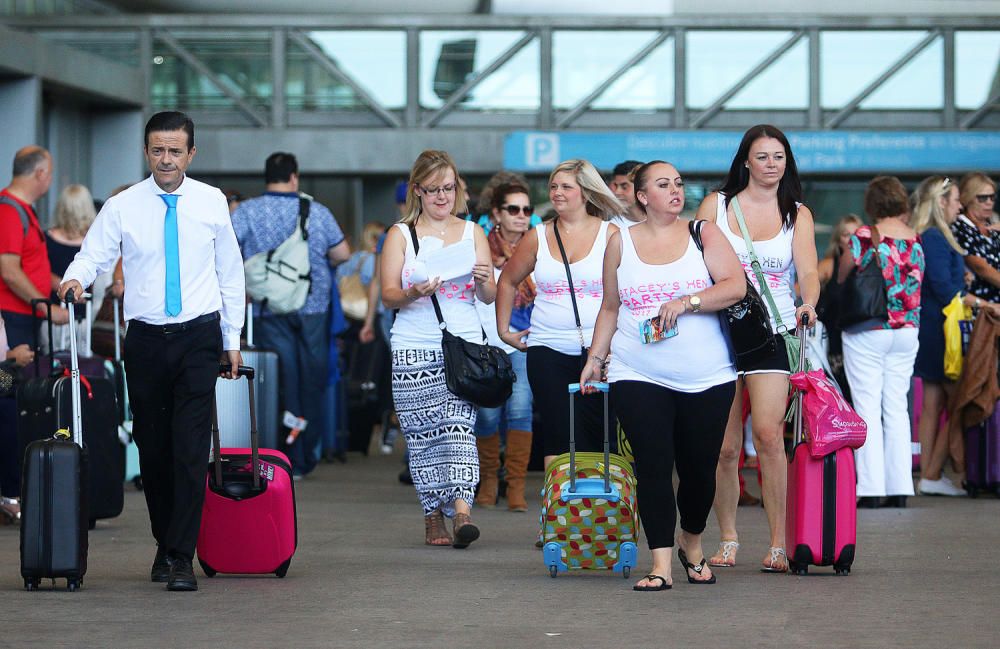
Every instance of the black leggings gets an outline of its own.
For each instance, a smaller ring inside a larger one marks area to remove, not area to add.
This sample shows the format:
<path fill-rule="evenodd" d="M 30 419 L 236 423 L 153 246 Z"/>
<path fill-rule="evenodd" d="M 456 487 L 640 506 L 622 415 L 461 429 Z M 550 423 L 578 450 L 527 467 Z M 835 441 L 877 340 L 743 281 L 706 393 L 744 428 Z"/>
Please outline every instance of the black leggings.
<path fill-rule="evenodd" d="M 567 388 L 569 384 L 578 382 L 581 372 L 581 357 L 568 355 L 540 346 L 527 348 L 527 375 L 539 416 L 539 425 L 535 430 L 542 433 L 544 456 L 553 456 L 569 452 L 569 394 Z M 576 448 L 578 452 L 592 452 L 603 451 L 603 395 L 597 393 L 574 397 Z M 611 452 L 616 452 L 618 440 L 610 411 L 608 417 Z"/>
<path fill-rule="evenodd" d="M 734 381 L 719 385 L 697 393 L 686 393 L 641 381 L 617 381 L 611 387 L 615 411 L 631 445 L 636 464 L 638 509 L 650 549 L 673 547 L 677 509 L 680 513 L 682 530 L 699 535 L 704 531 L 715 493 L 716 468 L 735 389 Z M 672 478 L 675 460 L 679 481 L 675 506 Z"/>

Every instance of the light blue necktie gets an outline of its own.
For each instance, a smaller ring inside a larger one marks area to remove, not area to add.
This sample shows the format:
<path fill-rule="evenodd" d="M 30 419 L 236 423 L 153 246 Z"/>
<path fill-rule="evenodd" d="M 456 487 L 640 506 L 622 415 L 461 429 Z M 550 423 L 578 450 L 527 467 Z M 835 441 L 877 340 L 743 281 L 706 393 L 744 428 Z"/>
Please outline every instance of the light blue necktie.
<path fill-rule="evenodd" d="M 182 308 L 179 257 L 178 230 L 176 205 L 179 195 L 169 194 L 162 194 L 161 198 L 167 206 L 164 222 L 165 266 L 165 313 L 170 316 L 176 316 L 180 314 Z"/>

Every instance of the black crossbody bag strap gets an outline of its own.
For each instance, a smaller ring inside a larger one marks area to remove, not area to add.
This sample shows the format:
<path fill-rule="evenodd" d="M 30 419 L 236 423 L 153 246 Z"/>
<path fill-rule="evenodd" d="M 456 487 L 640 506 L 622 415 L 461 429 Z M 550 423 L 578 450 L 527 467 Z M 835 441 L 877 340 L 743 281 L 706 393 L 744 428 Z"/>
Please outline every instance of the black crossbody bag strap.
<path fill-rule="evenodd" d="M 437 320 L 442 331 L 447 329 L 439 303 L 435 293 L 430 295 Z M 415 230 L 415 224 L 409 224 L 408 228 L 414 248 L 414 258 L 419 252 L 419 245 Z M 488 339 L 484 328 L 481 326 L 483 336 L 484 344 L 488 344 Z"/>
<path fill-rule="evenodd" d="M 552 221 L 553 230 L 564 266 L 569 286 L 569 293 L 571 298 L 574 315 L 579 338 L 581 350 L 586 350 L 582 326 L 575 293 L 575 288 L 567 255 L 557 227 L 558 218 Z M 547 245 L 543 240 L 542 244 Z"/>

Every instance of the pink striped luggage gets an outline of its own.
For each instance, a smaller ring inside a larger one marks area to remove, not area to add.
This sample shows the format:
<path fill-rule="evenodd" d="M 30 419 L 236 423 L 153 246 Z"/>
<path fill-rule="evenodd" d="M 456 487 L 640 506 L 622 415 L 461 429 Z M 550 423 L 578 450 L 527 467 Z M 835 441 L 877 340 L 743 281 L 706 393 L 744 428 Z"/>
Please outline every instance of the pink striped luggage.
<path fill-rule="evenodd" d="M 240 366 L 240 375 L 247 377 L 250 404 L 251 448 L 220 448 L 219 432 L 213 404 L 213 456 L 206 481 L 206 493 L 197 547 L 198 560 L 207 576 L 212 577 L 219 573 L 242 574 L 274 574 L 284 578 L 297 545 L 297 526 L 295 500 L 290 461 L 279 451 L 259 448 L 253 389 L 253 368 Z"/>
<path fill-rule="evenodd" d="M 849 575 L 854 558 L 856 542 L 856 479 L 854 453 L 852 448 L 842 448 L 821 458 L 813 459 L 803 435 L 802 392 L 796 395 L 798 403 L 795 413 L 795 433 L 792 458 L 788 470 L 788 492 L 786 508 L 786 548 L 791 573 L 801 575 L 807 574 L 809 566 L 833 566 L 837 575 Z M 805 326 L 800 329 L 800 340 L 805 344 Z M 804 371 L 803 363 L 806 356 L 803 348 L 799 371 Z"/>

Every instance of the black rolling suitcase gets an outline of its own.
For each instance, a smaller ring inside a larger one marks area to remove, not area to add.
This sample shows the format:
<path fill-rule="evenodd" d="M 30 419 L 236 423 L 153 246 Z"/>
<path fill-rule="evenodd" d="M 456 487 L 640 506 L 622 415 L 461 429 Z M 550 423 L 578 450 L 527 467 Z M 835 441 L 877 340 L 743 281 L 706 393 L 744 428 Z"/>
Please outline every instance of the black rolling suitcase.
<path fill-rule="evenodd" d="M 348 450 L 367 454 L 374 425 L 380 421 L 383 410 L 391 407 L 391 396 L 387 394 L 390 360 L 386 344 L 379 338 L 367 343 L 358 342 L 357 337 L 349 332 L 345 339 L 350 341 L 347 346 L 347 370 L 344 376 L 349 436 L 348 441 Z"/>
<path fill-rule="evenodd" d="M 96 467 L 89 474 L 86 484 L 89 498 L 89 523 L 92 528 L 98 519 L 114 518 L 121 514 L 124 506 L 125 448 L 121 443 L 118 434 L 119 413 L 115 386 L 111 379 L 100 377 L 85 377 L 81 375 L 82 399 L 80 404 L 84 434 L 83 439 L 91 466 Z M 53 363 L 48 374 L 23 381 L 17 388 L 18 457 L 22 457 L 31 442 L 50 438 L 54 431 L 71 419 L 71 380 L 65 371 L 60 374 L 55 372 Z M 79 369 L 77 354 L 72 350 L 70 356 Z"/>
<path fill-rule="evenodd" d="M 22 476 L 20 542 L 21 572 L 26 590 L 35 590 L 43 579 L 66 579 L 68 589 L 74 591 L 81 587 L 87 567 L 88 541 L 88 459 L 83 446 L 83 431 L 81 411 L 81 381 L 74 348 L 71 360 L 72 369 L 68 387 L 72 416 L 71 423 L 72 439 L 68 430 L 53 427 L 48 434 L 56 436 L 30 442 L 25 452 Z"/>

